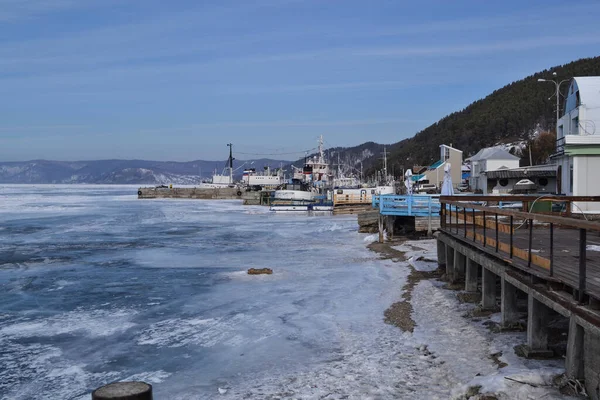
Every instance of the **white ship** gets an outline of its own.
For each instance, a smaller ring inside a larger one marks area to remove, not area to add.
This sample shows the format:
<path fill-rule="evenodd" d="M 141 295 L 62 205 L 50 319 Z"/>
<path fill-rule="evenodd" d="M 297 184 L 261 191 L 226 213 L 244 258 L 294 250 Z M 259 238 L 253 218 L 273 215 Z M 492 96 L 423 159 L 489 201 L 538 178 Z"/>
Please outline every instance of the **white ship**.
<path fill-rule="evenodd" d="M 368 184 L 362 183 L 357 177 L 345 177 L 341 170 L 338 166 L 338 177 L 334 179 L 334 203 L 338 204 L 366 204 L 371 203 L 373 195 L 380 195 L 395 194 L 395 190 L 393 178 L 387 175 L 387 153 L 384 146 L 384 165 L 382 175 L 379 184 Z"/>
<path fill-rule="evenodd" d="M 308 184 L 297 179 L 292 179 L 292 181 L 283 185 L 283 186 L 274 192 L 274 201 L 286 201 L 291 202 L 295 201 L 302 202 L 310 202 L 314 201 L 316 191 Z"/>
<path fill-rule="evenodd" d="M 232 153 L 232 143 L 226 144 L 230 149 L 228 161 L 227 160 L 228 166 L 225 168 L 228 169 L 229 174 L 227 175 L 214 173 L 212 177 L 210 182 L 203 182 L 197 187 L 200 189 L 212 189 L 225 188 L 229 187 L 231 188 L 236 187 L 233 178 L 233 161 L 234 159 Z"/>
<path fill-rule="evenodd" d="M 270 207 L 271 211 L 330 211 L 334 208 L 331 199 L 330 184 L 332 180 L 332 176 L 323 150 L 323 137 L 321 136 L 318 142 L 318 154 L 311 158 L 306 159 L 303 169 L 295 168 L 292 180 L 278 188 L 274 193 L 274 199 L 273 203 Z"/>
<path fill-rule="evenodd" d="M 245 170 L 244 169 L 242 182 L 249 187 L 256 187 L 271 189 L 275 188 L 283 184 L 284 181 L 281 169 L 277 170 L 275 174 L 272 173 L 269 167 L 265 167 L 265 171 L 263 173 L 257 172 L 255 168 L 249 168 Z"/>

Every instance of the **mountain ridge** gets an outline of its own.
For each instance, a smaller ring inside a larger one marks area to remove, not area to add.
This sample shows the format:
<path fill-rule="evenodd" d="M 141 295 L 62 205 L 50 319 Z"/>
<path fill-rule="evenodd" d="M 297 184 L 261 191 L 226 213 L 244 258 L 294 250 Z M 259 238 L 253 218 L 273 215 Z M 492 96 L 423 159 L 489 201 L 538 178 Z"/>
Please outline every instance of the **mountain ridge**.
<path fill-rule="evenodd" d="M 367 142 L 360 145 L 337 150 L 341 159 L 348 159 L 347 155 L 356 153 L 363 146 L 372 143 L 371 149 L 372 155 L 361 160 L 365 176 L 374 177 L 383 166 L 381 153 L 386 145 L 388 152 L 388 173 L 394 173 L 397 179 L 403 171 L 416 165 L 427 166 L 439 160 L 439 147 L 442 143 L 462 150 L 465 159 L 485 147 L 512 144 L 518 156 L 529 158 L 529 147 L 536 148 L 532 142 L 539 132 L 555 133 L 555 98 L 551 96 L 555 89 L 553 85 L 537 81 L 541 78 L 552 79 L 555 71 L 559 80 L 568 79 L 578 76 L 600 76 L 600 57 L 583 58 L 569 63 L 548 68 L 506 85 L 461 109 L 449 114 L 412 136 L 387 145 Z M 561 85 L 562 99 L 568 89 L 568 85 Z M 356 162 L 350 165 L 350 169 L 356 170 L 358 166 Z M 533 159 L 541 159 L 534 154 Z M 293 164 L 299 164 L 300 159 Z"/>
<path fill-rule="evenodd" d="M 75 184 L 79 183 L 94 184 L 196 184 L 210 177 L 215 169 L 220 174 L 228 161 L 214 161 L 196 160 L 187 162 L 113 159 L 80 161 L 39 160 L 0 162 L 0 183 L 5 184 Z M 257 169 L 264 167 L 277 168 L 289 161 L 269 159 L 258 159 L 254 160 L 234 160 L 234 175 L 239 178 L 242 174 L 241 167 L 253 167 Z"/>

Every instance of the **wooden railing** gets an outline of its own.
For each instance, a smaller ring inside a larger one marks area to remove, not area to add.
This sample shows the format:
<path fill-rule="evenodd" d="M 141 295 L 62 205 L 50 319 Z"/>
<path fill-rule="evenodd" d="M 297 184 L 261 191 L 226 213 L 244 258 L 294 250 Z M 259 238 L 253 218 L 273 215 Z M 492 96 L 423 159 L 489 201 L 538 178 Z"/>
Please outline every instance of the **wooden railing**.
<path fill-rule="evenodd" d="M 546 196 L 542 197 L 530 196 L 441 196 L 440 226 L 442 231 L 453 236 L 474 244 L 489 253 L 497 254 L 501 259 L 506 257 L 508 261 L 519 260 L 528 268 L 537 267 L 544 271 L 551 277 L 555 277 L 556 258 L 555 249 L 557 242 L 555 236 L 558 230 L 561 234 L 559 243 L 565 254 L 560 254 L 561 262 L 560 280 L 569 282 L 576 290 L 576 296 L 579 301 L 583 301 L 590 282 L 598 292 L 593 294 L 597 299 L 600 294 L 600 287 L 597 282 L 600 275 L 600 253 L 589 255 L 587 248 L 588 231 L 600 232 L 600 223 L 571 217 L 561 212 L 535 212 L 532 205 L 539 201 L 555 203 L 588 202 L 600 202 L 600 197 L 564 196 Z M 535 233 L 537 244 L 546 239 L 544 254 L 534 254 L 532 246 Z M 598 275 L 591 279 L 587 277 L 587 264 L 589 260 L 594 261 L 594 274 Z M 515 209 L 503 208 L 509 202 L 522 202 L 521 207 Z M 568 264 L 574 254 L 578 254 L 578 265 Z M 514 244 L 517 237 L 520 242 L 527 241 L 527 246 Z"/>
<path fill-rule="evenodd" d="M 369 192 L 368 194 L 362 194 L 364 195 L 356 194 L 333 194 L 333 203 L 336 205 L 372 204 L 372 196 Z"/>

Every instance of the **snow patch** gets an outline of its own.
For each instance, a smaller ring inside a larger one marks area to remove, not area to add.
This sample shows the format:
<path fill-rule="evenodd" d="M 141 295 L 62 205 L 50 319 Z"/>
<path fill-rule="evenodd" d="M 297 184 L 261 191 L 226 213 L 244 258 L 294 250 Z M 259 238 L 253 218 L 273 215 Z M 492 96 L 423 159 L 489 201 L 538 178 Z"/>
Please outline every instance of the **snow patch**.
<path fill-rule="evenodd" d="M 0 337 L 17 338 L 48 337 L 64 334 L 74 334 L 82 331 L 90 337 L 103 337 L 112 335 L 123 332 L 134 326 L 130 319 L 137 312 L 130 310 L 118 310 L 113 312 L 102 310 L 94 310 L 88 311 L 82 309 L 56 315 L 45 319 L 25 320 L 8 325 L 0 328 Z"/>

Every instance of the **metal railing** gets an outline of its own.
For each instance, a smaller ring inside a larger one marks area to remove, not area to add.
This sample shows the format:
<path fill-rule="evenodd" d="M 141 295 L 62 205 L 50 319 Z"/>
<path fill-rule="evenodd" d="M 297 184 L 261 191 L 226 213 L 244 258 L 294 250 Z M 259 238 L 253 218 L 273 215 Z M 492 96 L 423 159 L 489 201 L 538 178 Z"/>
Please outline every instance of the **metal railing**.
<path fill-rule="evenodd" d="M 418 216 L 425 217 L 433 215 L 437 216 L 440 212 L 440 207 L 439 196 L 435 195 L 374 195 L 372 201 L 372 207 L 379 209 L 381 215 L 406 216 Z"/>
<path fill-rule="evenodd" d="M 600 252 L 591 256 L 587 249 L 588 231 L 600 232 L 600 223 L 565 216 L 560 212 L 536 212 L 531 210 L 536 202 L 567 203 L 577 201 L 600 202 L 600 197 L 568 196 L 546 196 L 542 197 L 528 196 L 441 196 L 440 226 L 442 231 L 454 237 L 476 246 L 488 253 L 492 253 L 516 266 L 520 266 L 530 270 L 535 267 L 548 276 L 574 288 L 574 295 L 579 302 L 584 302 L 585 296 L 590 294 L 588 284 L 592 282 L 595 291 L 593 297 L 600 297 L 600 286 L 595 282 L 600 274 Z M 521 210 L 501 208 L 502 202 L 521 202 Z M 557 245 L 561 246 L 561 270 L 557 277 L 556 271 Z M 588 261 L 594 262 L 594 278 L 588 279 Z M 533 248 L 534 232 L 537 244 L 542 246 L 544 251 Z M 574 253 L 578 259 L 577 265 L 573 265 L 572 260 Z M 556 233 L 561 233 L 557 243 Z M 499 203 L 494 207 L 489 203 Z M 514 243 L 518 239 L 521 244 Z M 522 244 L 526 239 L 527 245 Z"/>
<path fill-rule="evenodd" d="M 564 136 L 559 138 L 556 141 L 556 152 L 553 154 L 556 155 L 560 155 L 564 154 L 565 148 L 565 138 Z"/>

